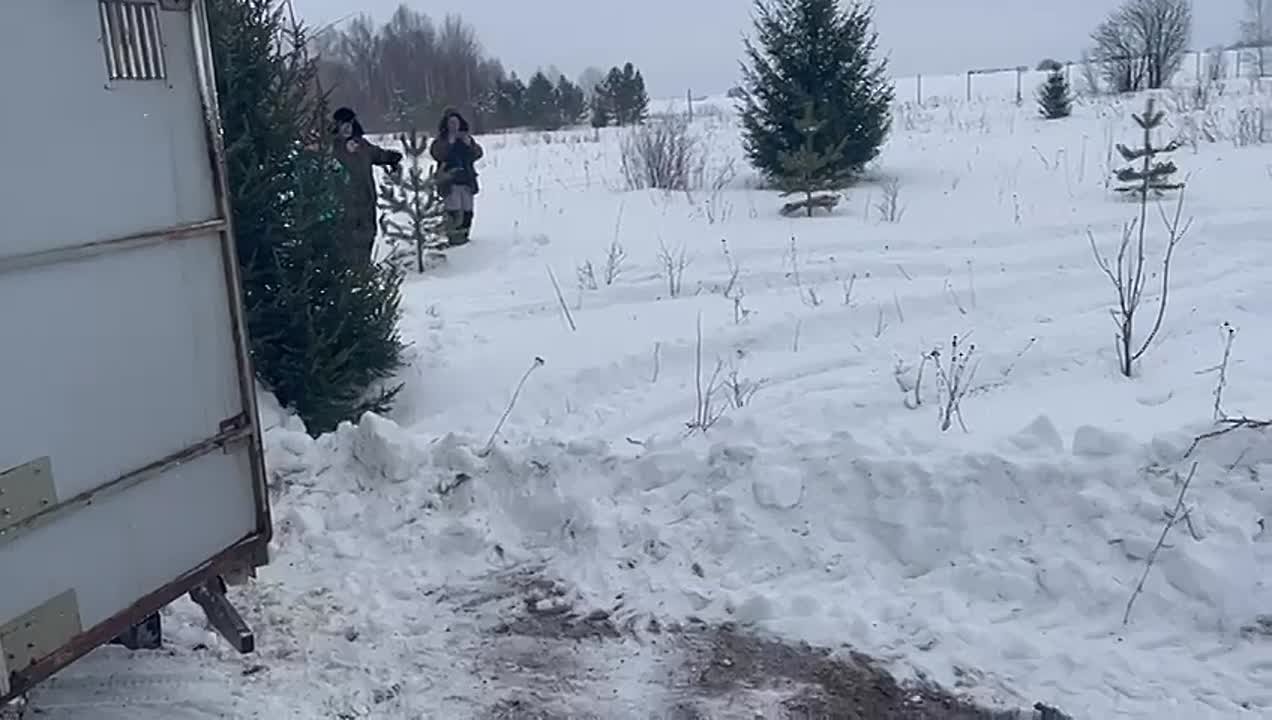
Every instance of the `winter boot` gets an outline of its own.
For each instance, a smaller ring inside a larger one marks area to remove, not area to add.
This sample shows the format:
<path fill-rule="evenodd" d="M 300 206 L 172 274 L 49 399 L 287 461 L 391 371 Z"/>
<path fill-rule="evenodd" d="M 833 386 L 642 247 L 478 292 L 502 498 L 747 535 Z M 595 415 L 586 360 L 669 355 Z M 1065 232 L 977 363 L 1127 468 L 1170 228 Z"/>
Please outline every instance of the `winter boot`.
<path fill-rule="evenodd" d="M 466 242 L 470 239 L 471 229 L 474 215 L 473 211 L 464 211 L 461 225 L 464 238 Z"/>
<path fill-rule="evenodd" d="M 453 246 L 461 245 L 467 242 L 467 232 L 464 226 L 464 217 L 465 213 L 462 211 L 452 211 L 448 213 L 447 228 L 447 232 L 449 244 Z"/>

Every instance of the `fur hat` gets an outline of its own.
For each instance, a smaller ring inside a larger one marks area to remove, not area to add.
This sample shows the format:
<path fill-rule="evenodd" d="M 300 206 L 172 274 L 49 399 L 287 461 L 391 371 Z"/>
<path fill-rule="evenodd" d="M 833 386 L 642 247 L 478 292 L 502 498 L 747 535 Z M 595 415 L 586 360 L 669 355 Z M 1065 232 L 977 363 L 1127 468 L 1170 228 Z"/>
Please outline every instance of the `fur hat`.
<path fill-rule="evenodd" d="M 350 123 L 353 127 L 353 137 L 361 137 L 364 133 L 356 114 L 353 110 L 347 107 L 341 107 L 332 114 L 333 126 L 333 132 L 338 132 L 340 126 L 346 123 Z"/>
<path fill-rule="evenodd" d="M 444 136 L 447 132 L 449 118 L 453 116 L 458 118 L 460 131 L 465 132 L 470 132 L 469 123 L 463 115 L 458 109 L 452 106 L 448 106 L 443 112 L 439 123 L 438 134 Z"/>

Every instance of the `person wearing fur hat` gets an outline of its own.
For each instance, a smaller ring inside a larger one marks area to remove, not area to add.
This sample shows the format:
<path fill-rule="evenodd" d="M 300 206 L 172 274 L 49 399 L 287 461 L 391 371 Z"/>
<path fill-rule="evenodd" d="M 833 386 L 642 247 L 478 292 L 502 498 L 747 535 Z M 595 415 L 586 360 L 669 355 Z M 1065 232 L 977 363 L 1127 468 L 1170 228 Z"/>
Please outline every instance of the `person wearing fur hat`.
<path fill-rule="evenodd" d="M 479 192 L 478 177 L 474 164 L 484 156 L 484 150 L 471 136 L 468 122 L 456 109 L 447 109 L 441 118 L 437 136 L 430 145 L 430 154 L 438 164 L 437 181 L 438 194 L 444 199 L 444 208 L 448 217 L 449 237 L 451 245 L 460 245 L 468 242 L 474 214 L 474 196 Z"/>
<path fill-rule="evenodd" d="M 396 167 L 403 160 L 400 152 L 384 149 L 366 139 L 361 125 L 354 111 L 346 107 L 341 107 L 333 113 L 334 154 L 346 172 L 346 211 L 353 234 L 352 242 L 365 259 L 371 258 L 377 233 L 377 187 L 373 170 L 374 166 Z"/>

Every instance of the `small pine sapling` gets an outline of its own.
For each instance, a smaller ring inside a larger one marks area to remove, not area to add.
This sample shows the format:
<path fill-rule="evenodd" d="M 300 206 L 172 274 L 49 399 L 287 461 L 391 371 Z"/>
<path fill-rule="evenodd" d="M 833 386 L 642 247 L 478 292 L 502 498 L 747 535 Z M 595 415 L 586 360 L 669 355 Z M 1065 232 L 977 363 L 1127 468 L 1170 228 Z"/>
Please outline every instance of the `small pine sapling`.
<path fill-rule="evenodd" d="M 428 137 L 412 129 L 397 136 L 407 167 L 394 167 L 386 172 L 385 181 L 380 188 L 380 205 L 382 212 L 379 223 L 382 234 L 388 239 L 390 249 L 389 262 L 395 262 L 413 250 L 418 272 L 424 272 L 427 266 L 445 258 L 439 251 L 446 246 L 446 215 L 433 178 L 426 170 L 425 158 L 428 147 Z"/>
<path fill-rule="evenodd" d="M 1044 119 L 1051 120 L 1064 118 L 1071 116 L 1073 99 L 1069 83 L 1062 69 L 1054 69 L 1039 88 L 1037 97 L 1040 113 Z"/>
<path fill-rule="evenodd" d="M 1151 192 L 1160 196 L 1164 191 L 1182 189 L 1185 183 L 1172 181 L 1171 177 L 1179 170 L 1171 160 L 1157 161 L 1156 157 L 1179 149 L 1182 145 L 1179 140 L 1174 140 L 1162 147 L 1153 147 L 1153 131 L 1161 126 L 1165 118 L 1165 111 L 1156 110 L 1154 99 L 1148 98 L 1144 113 L 1131 116 L 1143 131 L 1142 147 L 1130 148 L 1122 144 L 1116 145 L 1116 149 L 1128 165 L 1115 171 L 1114 175 L 1122 185 L 1114 189 L 1118 192 L 1146 196 Z"/>
<path fill-rule="evenodd" d="M 851 172 L 843 167 L 839 157 L 850 137 L 844 137 L 837 143 L 830 145 L 819 137 L 827 122 L 818 118 L 813 102 L 806 102 L 802 116 L 796 125 L 801 138 L 801 145 L 795 152 L 779 152 L 780 176 L 776 178 L 776 184 L 783 196 L 804 195 L 804 199 L 784 204 L 782 211 L 783 215 L 792 215 L 803 210 L 810 218 L 815 208 L 822 208 L 830 212 L 838 203 L 841 197 L 835 192 L 847 185 L 851 179 Z"/>

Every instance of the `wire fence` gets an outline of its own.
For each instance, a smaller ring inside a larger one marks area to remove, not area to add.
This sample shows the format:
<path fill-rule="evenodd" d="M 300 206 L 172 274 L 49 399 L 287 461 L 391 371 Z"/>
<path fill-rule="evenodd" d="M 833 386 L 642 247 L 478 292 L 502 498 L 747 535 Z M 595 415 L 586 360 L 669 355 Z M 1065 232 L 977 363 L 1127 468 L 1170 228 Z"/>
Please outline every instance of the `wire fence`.
<path fill-rule="evenodd" d="M 980 100 L 1007 100 L 1021 103 L 1033 97 L 1034 90 L 1049 76 L 1050 70 L 1027 66 L 970 69 L 961 74 L 921 75 L 894 78 L 896 101 L 923 104 L 959 99 L 967 101 Z M 1204 85 L 1209 82 L 1244 80 L 1257 84 L 1272 81 L 1272 77 L 1260 73 L 1272 73 L 1272 52 L 1258 47 L 1227 50 L 1189 51 L 1169 84 L 1174 87 Z M 1074 92 L 1080 94 L 1100 94 L 1112 90 L 1103 82 L 1100 64 L 1095 62 L 1071 61 L 1058 64 Z"/>
<path fill-rule="evenodd" d="M 952 101 L 1013 101 L 1019 104 L 1033 100 L 1037 88 L 1047 79 L 1051 71 L 1035 66 L 1013 66 L 969 69 L 961 73 L 927 74 L 893 77 L 896 103 L 940 104 Z M 1261 92 L 1265 83 L 1272 89 L 1272 46 L 1187 52 L 1168 85 L 1172 87 L 1197 87 L 1218 82 L 1248 81 Z M 686 116 L 690 118 L 731 114 L 735 109 L 736 101 L 724 96 L 697 96 L 690 92 L 679 98 L 667 98 L 656 101 L 651 108 L 651 116 Z M 1058 64 L 1074 93 L 1080 95 L 1095 95 L 1113 92 L 1102 77 L 1102 69 L 1099 62 L 1071 61 Z"/>

